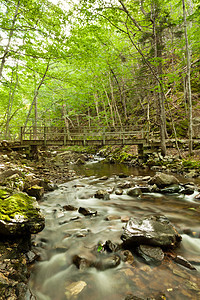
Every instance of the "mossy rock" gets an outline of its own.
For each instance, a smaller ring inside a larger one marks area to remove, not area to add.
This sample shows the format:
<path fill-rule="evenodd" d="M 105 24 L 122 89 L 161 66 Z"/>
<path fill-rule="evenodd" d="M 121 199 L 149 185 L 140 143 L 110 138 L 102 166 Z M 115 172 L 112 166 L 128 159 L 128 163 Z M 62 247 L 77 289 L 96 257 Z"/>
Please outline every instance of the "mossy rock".
<path fill-rule="evenodd" d="M 30 196 L 34 197 L 38 200 L 41 199 L 44 194 L 44 188 L 41 186 L 35 185 L 33 186 L 32 186 L 26 190 L 27 194 Z"/>
<path fill-rule="evenodd" d="M 10 194 L 6 189 L 0 189 L 0 199 L 4 199 L 8 197 Z"/>
<path fill-rule="evenodd" d="M 23 193 L 16 193 L 6 198 L 0 197 L 0 234 L 6 236 L 11 236 L 35 233 L 40 232 L 44 228 L 45 222 L 44 216 L 41 213 L 37 201 L 33 198 Z"/>

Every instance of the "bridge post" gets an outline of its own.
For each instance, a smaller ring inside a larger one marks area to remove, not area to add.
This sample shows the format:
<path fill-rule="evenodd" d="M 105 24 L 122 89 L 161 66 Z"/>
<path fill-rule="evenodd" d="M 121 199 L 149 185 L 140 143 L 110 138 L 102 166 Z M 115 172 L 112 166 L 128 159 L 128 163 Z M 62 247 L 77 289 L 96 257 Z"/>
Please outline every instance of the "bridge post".
<path fill-rule="evenodd" d="M 46 148 L 47 140 L 47 136 L 46 138 L 47 130 L 46 126 L 44 126 L 44 145 Z"/>
<path fill-rule="evenodd" d="M 67 135 L 66 128 L 65 126 L 64 129 L 64 143 L 63 141 L 64 145 L 65 147 L 66 145 Z"/>
<path fill-rule="evenodd" d="M 138 144 L 138 156 L 139 160 L 142 159 L 143 159 L 144 155 L 144 148 L 143 144 Z"/>
<path fill-rule="evenodd" d="M 123 132 L 122 137 L 122 142 L 124 146 L 125 143 L 125 137 Z"/>
<path fill-rule="evenodd" d="M 105 128 L 103 128 L 102 139 L 103 137 L 103 145 L 105 145 L 105 138 L 106 140 L 105 132 Z"/>
<path fill-rule="evenodd" d="M 23 138 L 23 127 L 20 127 L 20 141 L 22 144 Z"/>
<path fill-rule="evenodd" d="M 86 146 L 86 136 L 85 129 L 84 127 L 83 134 L 83 146 Z"/>

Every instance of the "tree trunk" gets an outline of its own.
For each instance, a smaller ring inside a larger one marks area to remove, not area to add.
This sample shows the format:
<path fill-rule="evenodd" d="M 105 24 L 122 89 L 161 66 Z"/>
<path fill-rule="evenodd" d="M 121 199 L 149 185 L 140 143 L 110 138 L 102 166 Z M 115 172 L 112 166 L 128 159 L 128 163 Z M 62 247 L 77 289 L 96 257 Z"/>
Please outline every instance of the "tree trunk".
<path fill-rule="evenodd" d="M 14 30 L 14 27 L 17 19 L 19 7 L 20 5 L 20 0 L 19 0 L 16 7 L 15 13 L 13 18 L 12 23 L 9 34 L 8 39 L 8 41 L 6 47 L 4 51 L 4 53 L 1 59 L 0 72 L 0 81 L 2 77 L 3 68 L 6 60 L 6 58 L 9 52 L 9 49 L 10 45 Z"/>
<path fill-rule="evenodd" d="M 41 79 L 39 84 L 37 88 L 35 89 L 34 93 L 34 97 L 29 110 L 24 126 L 24 131 L 25 133 L 25 129 L 29 120 L 30 115 L 32 111 L 34 105 L 36 104 L 37 107 L 37 98 L 39 91 L 41 87 L 44 82 L 44 80 L 48 71 L 50 63 L 50 61 L 49 59 L 44 73 L 42 78 Z"/>
<path fill-rule="evenodd" d="M 162 83 L 162 41 L 161 36 L 158 35 L 157 30 L 156 21 L 156 17 L 154 13 L 155 8 L 153 4 L 151 11 L 151 19 L 153 26 L 154 46 L 154 55 L 155 59 L 159 59 L 159 61 L 158 65 L 156 69 L 157 73 L 157 77 L 159 78 L 158 91 L 158 95 L 157 93 L 158 98 L 158 102 L 160 121 L 160 131 L 161 147 L 161 151 L 162 155 L 166 156 L 166 139 L 165 141 L 166 135 L 166 121 L 165 112 L 164 101 L 163 88 L 161 87 Z"/>
<path fill-rule="evenodd" d="M 188 98 L 188 102 L 189 120 L 189 154 L 192 155 L 193 145 L 193 128 L 192 111 L 192 95 L 191 90 L 190 71 L 190 65 L 191 67 L 190 60 L 190 54 L 188 38 L 187 31 L 186 11 L 185 6 L 185 0 L 182 0 L 183 8 L 183 17 L 184 25 L 185 39 L 186 49 L 187 67 L 187 82 Z"/>
<path fill-rule="evenodd" d="M 122 127 L 122 123 L 120 115 L 118 109 L 114 96 L 113 87 L 112 82 L 110 76 L 109 77 L 110 87 L 111 91 L 111 95 L 113 106 L 115 110 L 115 116 L 118 117 L 119 122 L 121 129 Z"/>
<path fill-rule="evenodd" d="M 103 86 L 103 82 L 102 85 L 107 99 L 110 110 L 111 119 L 112 125 L 115 129 L 115 122 L 113 114 L 113 107 L 111 102 L 110 104 L 110 100 L 108 94 L 104 85 Z"/>
<path fill-rule="evenodd" d="M 65 125 L 67 135 L 67 139 L 70 140 L 71 140 L 70 132 L 69 127 L 69 120 L 67 116 L 66 105 L 67 104 L 63 104 L 62 108 L 62 112 Z"/>

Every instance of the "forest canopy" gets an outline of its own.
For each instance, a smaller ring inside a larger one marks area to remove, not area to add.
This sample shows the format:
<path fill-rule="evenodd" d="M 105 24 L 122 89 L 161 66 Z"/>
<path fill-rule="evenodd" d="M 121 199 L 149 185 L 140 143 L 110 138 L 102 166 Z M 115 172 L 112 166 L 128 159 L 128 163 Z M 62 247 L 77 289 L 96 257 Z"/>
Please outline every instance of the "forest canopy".
<path fill-rule="evenodd" d="M 199 93 L 200 89 L 200 50 L 200 4 L 199 0 L 164 1 L 158 0 L 136 0 L 132 1 L 112 0 L 81 0 L 77 1 L 19 0 L 1 0 L 0 13 L 1 17 L 0 26 L 0 126 L 1 138 L 9 139 L 18 138 L 20 126 L 64 126 L 66 121 L 72 126 L 122 127 L 129 125 L 145 125 L 152 131 L 159 131 L 162 144 L 162 151 L 165 152 L 165 138 L 170 137 L 193 137 L 193 122 L 200 117 Z"/>

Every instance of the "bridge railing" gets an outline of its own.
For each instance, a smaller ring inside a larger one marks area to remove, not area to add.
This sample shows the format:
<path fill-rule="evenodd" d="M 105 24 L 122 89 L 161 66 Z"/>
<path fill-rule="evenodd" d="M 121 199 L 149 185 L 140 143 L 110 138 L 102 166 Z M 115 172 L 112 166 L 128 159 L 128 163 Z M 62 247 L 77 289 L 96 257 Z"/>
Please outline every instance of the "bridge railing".
<path fill-rule="evenodd" d="M 112 131 L 110 131 L 106 128 L 100 128 L 100 129 L 84 127 L 71 131 L 67 130 L 66 127 L 36 127 L 30 126 L 32 127 L 21 127 L 20 140 L 23 141 L 39 141 L 43 140 L 44 144 L 48 141 L 59 141 L 63 140 L 65 145 L 67 140 L 112 140 L 118 139 L 122 140 L 129 139 L 143 139 L 148 137 L 148 132 L 143 127 L 135 126 L 130 130 L 130 127 L 121 129 L 121 127 L 115 128 L 111 128 Z M 138 130 L 133 130 L 134 127 Z"/>

